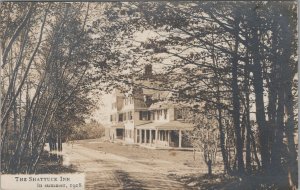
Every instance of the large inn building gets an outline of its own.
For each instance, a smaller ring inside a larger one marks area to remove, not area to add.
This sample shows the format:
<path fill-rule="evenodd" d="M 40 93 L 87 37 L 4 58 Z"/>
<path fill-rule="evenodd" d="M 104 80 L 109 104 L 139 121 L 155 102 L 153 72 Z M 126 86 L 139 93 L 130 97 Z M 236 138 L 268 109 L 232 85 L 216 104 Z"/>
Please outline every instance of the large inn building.
<path fill-rule="evenodd" d="M 155 88 L 149 88 L 145 87 L 150 85 L 150 81 L 144 80 L 138 82 L 143 84 L 142 87 L 134 88 L 131 93 L 122 93 L 116 89 L 111 93 L 112 99 L 110 113 L 110 123 L 106 129 L 105 136 L 112 141 L 123 141 L 129 144 L 137 144 L 154 147 L 176 147 L 180 148 L 189 146 L 190 145 L 183 140 L 183 135 L 184 131 L 193 130 L 193 125 L 183 122 L 183 108 L 180 108 L 174 104 L 166 101 L 172 94 L 167 91 L 152 90 Z M 148 73 L 152 73 L 152 69 L 150 66 Z M 145 72 L 147 75 L 147 66 Z"/>

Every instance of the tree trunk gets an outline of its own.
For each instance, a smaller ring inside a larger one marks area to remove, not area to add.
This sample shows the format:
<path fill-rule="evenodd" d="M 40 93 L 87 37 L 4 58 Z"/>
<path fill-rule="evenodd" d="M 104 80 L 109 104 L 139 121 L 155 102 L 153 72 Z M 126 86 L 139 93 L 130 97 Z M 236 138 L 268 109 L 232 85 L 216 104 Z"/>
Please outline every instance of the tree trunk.
<path fill-rule="evenodd" d="M 8 44 L 3 51 L 2 60 L 2 62 L 1 67 L 3 68 L 7 62 L 6 62 L 8 54 L 11 51 L 13 44 L 16 40 L 20 34 L 22 30 L 26 25 L 28 21 L 31 17 L 35 9 L 35 3 L 32 2 L 26 15 L 25 15 L 24 19 L 21 23 L 17 28 L 14 33 Z"/>
<path fill-rule="evenodd" d="M 238 55 L 237 55 L 239 44 L 238 37 L 239 27 L 239 21 L 238 19 L 234 22 L 236 22 L 235 27 L 235 45 L 234 49 L 235 53 L 232 59 L 232 66 L 231 70 L 232 74 L 232 92 L 233 112 L 233 120 L 235 132 L 236 140 L 236 147 L 237 161 L 238 171 L 240 174 L 244 173 L 243 149 L 243 143 L 241 135 L 240 116 L 240 100 L 239 96 L 238 79 Z"/>
<path fill-rule="evenodd" d="M 294 104 L 292 92 L 291 82 L 289 82 L 289 83 L 285 85 L 285 90 L 286 94 L 285 99 L 285 103 L 287 119 L 286 124 L 286 133 L 288 144 L 288 172 L 290 173 L 292 185 L 296 185 L 297 184 L 298 174 L 298 169 L 297 164 L 298 166 L 297 158 L 297 154 L 296 149 L 294 135 L 295 131 L 294 112 L 294 108 L 293 110 Z"/>
<path fill-rule="evenodd" d="M 58 151 L 60 151 L 61 153 L 62 149 L 62 142 L 61 129 L 59 129 L 59 133 L 58 146 Z"/>
<path fill-rule="evenodd" d="M 296 189 L 298 182 L 298 170 L 297 153 L 296 151 L 294 135 L 296 131 L 295 130 L 296 125 L 294 119 L 294 115 L 298 112 L 294 108 L 295 104 L 294 101 L 293 90 L 292 88 L 294 76 L 297 72 L 297 62 L 294 62 L 292 55 L 293 50 L 297 49 L 297 45 L 293 45 L 293 40 L 297 39 L 297 35 L 296 30 L 297 24 L 294 23 L 292 18 L 290 12 L 296 13 L 296 8 L 290 8 L 284 7 L 285 11 L 283 17 L 288 19 L 281 21 L 282 27 L 283 38 L 282 43 L 283 50 L 282 58 L 283 56 L 282 66 L 283 70 L 282 71 L 282 76 L 283 80 L 282 80 L 284 92 L 284 101 L 286 121 L 285 124 L 285 132 L 287 139 L 288 154 L 287 156 L 288 174 L 289 184 L 291 189 Z M 299 92 L 299 85 L 298 87 L 298 94 Z"/>
<path fill-rule="evenodd" d="M 229 164 L 228 157 L 228 153 L 225 146 L 226 146 L 225 139 L 225 131 L 224 127 L 222 123 L 222 113 L 221 102 L 220 85 L 219 81 L 221 77 L 217 69 L 218 69 L 218 65 L 215 54 L 215 50 L 213 46 L 212 48 L 212 57 L 214 68 L 214 76 L 215 76 L 217 80 L 216 84 L 217 88 L 217 109 L 218 115 L 217 115 L 219 134 L 220 132 L 220 145 L 222 156 L 224 167 L 224 172 L 227 173 L 231 173 L 230 162 Z M 214 44 L 214 34 L 212 34 L 212 41 Z"/>
<path fill-rule="evenodd" d="M 281 167 L 281 154 L 283 149 L 282 145 L 283 137 L 283 131 L 284 123 L 283 119 L 284 115 L 284 92 L 283 90 L 279 90 L 278 93 L 278 101 L 277 105 L 275 125 L 274 132 L 273 142 L 271 150 L 271 167 L 272 172 L 279 174 L 282 168 Z M 281 80 L 278 80 L 279 88 L 277 89 L 281 89 L 283 88 Z"/>
<path fill-rule="evenodd" d="M 263 80 L 262 73 L 262 69 L 259 51 L 259 45 L 258 30 L 256 26 L 254 26 L 252 30 L 252 34 L 253 36 L 251 39 L 251 43 L 250 47 L 253 55 L 253 59 L 254 65 L 252 72 L 253 70 L 253 82 L 255 94 L 256 117 L 259 132 L 260 152 L 261 156 L 262 168 L 263 172 L 264 172 L 268 171 L 270 163 L 269 142 L 269 133 L 268 128 L 266 124 L 265 111 L 265 106 L 263 97 L 264 95 Z M 257 17 L 255 10 L 255 15 L 253 19 Z"/>
<path fill-rule="evenodd" d="M 245 67 L 245 114 L 246 140 L 246 169 L 248 173 L 250 173 L 252 172 L 251 159 L 251 130 L 250 111 L 250 90 L 252 90 L 248 87 L 250 87 L 250 83 L 249 66 L 249 58 L 248 61 L 244 64 L 246 64 Z M 248 55 L 247 56 L 248 58 Z"/>
<path fill-rule="evenodd" d="M 222 123 L 222 114 L 220 106 L 218 106 L 218 121 L 220 137 L 220 146 L 223 160 L 224 166 L 224 172 L 226 173 L 230 173 L 231 171 L 231 169 L 228 161 L 228 157 L 227 153 L 228 155 L 225 145 L 225 136 L 224 127 Z"/>
<path fill-rule="evenodd" d="M 255 161 L 257 165 L 259 170 L 261 169 L 261 165 L 260 161 L 258 157 L 256 144 L 256 140 L 254 136 L 252 131 L 250 129 L 249 133 L 250 131 L 250 137 L 252 144 L 251 142 L 252 146 L 253 152 L 255 159 Z"/>
<path fill-rule="evenodd" d="M 211 176 L 212 174 L 212 161 L 209 159 L 207 163 L 208 169 L 208 175 Z"/>

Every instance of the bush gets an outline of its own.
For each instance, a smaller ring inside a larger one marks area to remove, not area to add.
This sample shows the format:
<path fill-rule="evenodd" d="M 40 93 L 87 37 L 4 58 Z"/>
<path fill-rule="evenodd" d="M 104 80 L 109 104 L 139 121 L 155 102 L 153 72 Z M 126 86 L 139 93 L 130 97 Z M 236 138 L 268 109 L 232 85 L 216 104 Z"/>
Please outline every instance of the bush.
<path fill-rule="evenodd" d="M 87 124 L 77 126 L 73 126 L 72 134 L 71 136 L 71 140 L 76 140 L 89 139 L 100 138 L 104 136 L 105 134 L 105 129 L 103 125 L 94 120 L 93 120 L 89 123 L 85 123 Z"/>

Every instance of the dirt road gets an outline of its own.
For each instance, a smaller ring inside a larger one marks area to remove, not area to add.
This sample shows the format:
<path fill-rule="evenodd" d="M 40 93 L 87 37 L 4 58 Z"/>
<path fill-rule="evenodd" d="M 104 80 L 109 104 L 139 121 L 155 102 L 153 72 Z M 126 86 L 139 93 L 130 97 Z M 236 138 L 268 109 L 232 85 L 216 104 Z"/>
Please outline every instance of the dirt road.
<path fill-rule="evenodd" d="M 73 145 L 69 144 L 70 145 L 65 144 L 63 149 L 65 154 L 64 159 L 66 163 L 75 165 L 78 171 L 85 172 L 86 176 L 86 190 L 92 190 L 103 189 L 107 190 L 112 189 L 182 189 L 189 189 L 181 183 L 170 177 L 174 174 L 180 174 L 197 172 L 196 168 L 189 167 L 183 164 L 180 164 L 160 159 L 146 158 L 148 159 L 135 157 L 137 158 L 134 159 L 123 156 L 89 148 L 87 147 L 83 147 L 80 142 Z"/>

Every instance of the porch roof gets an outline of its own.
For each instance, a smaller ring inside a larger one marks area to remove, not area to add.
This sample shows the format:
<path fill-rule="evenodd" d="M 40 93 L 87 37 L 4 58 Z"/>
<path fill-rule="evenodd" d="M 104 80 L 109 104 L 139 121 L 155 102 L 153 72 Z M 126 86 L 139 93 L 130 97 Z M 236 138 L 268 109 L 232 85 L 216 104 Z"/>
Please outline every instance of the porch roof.
<path fill-rule="evenodd" d="M 181 121 L 171 121 L 167 122 L 156 122 L 140 125 L 135 127 L 138 129 L 150 129 L 157 130 L 155 129 L 162 130 L 193 130 L 194 127 L 193 124 L 180 122 Z"/>
<path fill-rule="evenodd" d="M 158 102 L 153 104 L 149 107 L 149 110 L 153 110 L 164 109 L 173 108 L 174 106 L 175 105 L 168 102 Z"/>
<path fill-rule="evenodd" d="M 124 127 L 124 123 L 119 123 L 111 125 L 111 128 L 124 129 L 125 125 Z"/>

